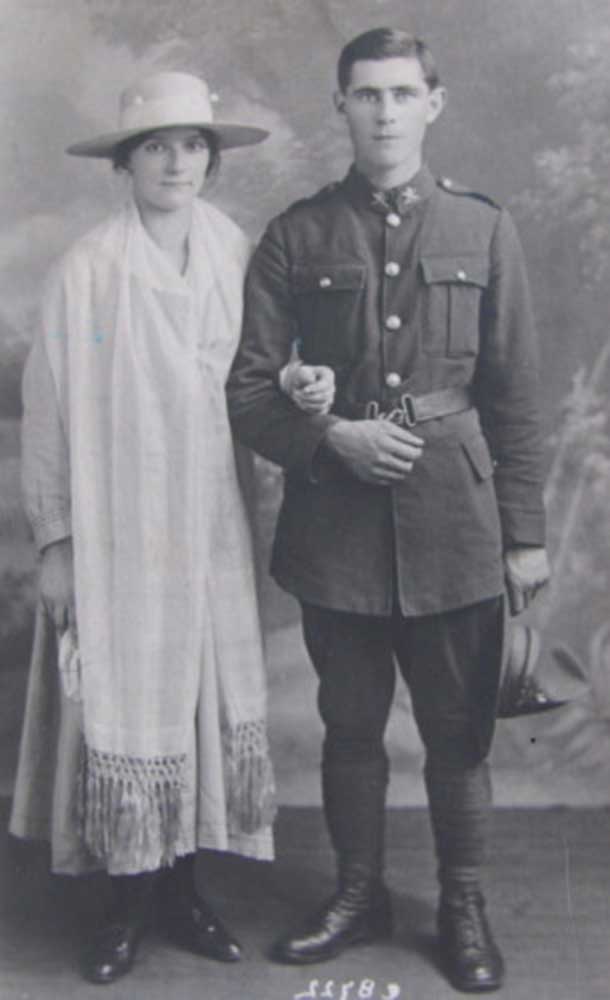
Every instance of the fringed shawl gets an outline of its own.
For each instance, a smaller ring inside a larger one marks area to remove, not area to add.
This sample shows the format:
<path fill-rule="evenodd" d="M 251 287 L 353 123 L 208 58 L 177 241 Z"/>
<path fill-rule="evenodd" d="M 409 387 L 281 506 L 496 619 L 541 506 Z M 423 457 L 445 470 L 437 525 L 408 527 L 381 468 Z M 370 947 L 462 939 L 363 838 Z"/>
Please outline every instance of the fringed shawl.
<path fill-rule="evenodd" d="M 236 473 L 223 389 L 239 335 L 247 244 L 242 232 L 217 209 L 197 201 L 189 237 L 190 262 L 186 277 L 180 276 L 143 227 L 133 202 L 74 246 L 49 281 L 43 305 L 43 332 L 69 447 L 78 639 L 81 655 L 85 750 L 81 793 L 83 830 L 89 848 L 115 871 L 138 871 L 172 863 L 179 842 L 186 753 L 197 709 L 201 670 L 213 675 L 218 694 L 228 817 L 232 830 L 251 833 L 271 822 L 273 783 L 266 738 L 263 660 L 250 538 Z"/>

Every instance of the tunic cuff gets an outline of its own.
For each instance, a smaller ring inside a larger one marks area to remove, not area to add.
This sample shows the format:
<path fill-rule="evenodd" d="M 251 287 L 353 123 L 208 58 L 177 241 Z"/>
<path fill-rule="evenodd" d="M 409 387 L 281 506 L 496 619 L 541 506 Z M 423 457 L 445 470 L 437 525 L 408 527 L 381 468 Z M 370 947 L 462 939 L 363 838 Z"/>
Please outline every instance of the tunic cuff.
<path fill-rule="evenodd" d="M 36 546 L 39 552 L 50 545 L 70 537 L 72 532 L 70 511 L 60 511 L 37 516 L 30 518 Z"/>
<path fill-rule="evenodd" d="M 545 512 L 538 510 L 530 510 L 500 507 L 500 512 L 502 527 L 503 549 L 507 549 L 517 546 L 529 546 L 544 547 L 546 542 L 545 521 Z"/>

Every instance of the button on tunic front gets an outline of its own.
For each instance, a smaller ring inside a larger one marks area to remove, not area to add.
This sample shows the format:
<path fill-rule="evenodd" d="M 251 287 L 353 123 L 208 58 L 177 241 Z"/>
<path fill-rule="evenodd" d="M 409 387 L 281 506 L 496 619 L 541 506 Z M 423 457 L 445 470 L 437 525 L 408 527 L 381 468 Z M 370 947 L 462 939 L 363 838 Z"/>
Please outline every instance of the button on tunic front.
<path fill-rule="evenodd" d="M 503 588 L 502 548 L 513 544 L 543 544 L 541 442 L 536 375 L 536 342 L 521 248 L 509 216 L 488 200 L 436 181 L 425 167 L 409 183 L 409 196 L 390 201 L 391 193 L 375 191 L 354 168 L 346 179 L 295 205 L 272 222 L 252 260 L 246 291 L 246 315 L 241 346 L 227 388 L 234 433 L 246 444 L 286 469 L 286 487 L 276 535 L 271 571 L 281 585 L 301 599 L 320 606 L 366 614 L 389 615 L 396 600 L 405 616 L 431 615 L 499 595 Z M 367 485 L 352 475 L 323 443 L 330 423 L 340 418 L 356 420 L 401 409 L 404 395 L 415 397 L 450 388 L 469 389 L 476 406 L 467 411 L 416 425 L 413 431 L 425 441 L 422 454 L 405 480 L 393 488 Z M 332 366 L 338 387 L 331 415 L 307 417 L 278 392 L 277 375 L 297 340 L 303 361 Z"/>
<path fill-rule="evenodd" d="M 391 331 L 397 331 L 401 328 L 402 324 L 401 318 L 397 315 L 392 314 L 386 318 L 385 323 L 386 328 Z"/>

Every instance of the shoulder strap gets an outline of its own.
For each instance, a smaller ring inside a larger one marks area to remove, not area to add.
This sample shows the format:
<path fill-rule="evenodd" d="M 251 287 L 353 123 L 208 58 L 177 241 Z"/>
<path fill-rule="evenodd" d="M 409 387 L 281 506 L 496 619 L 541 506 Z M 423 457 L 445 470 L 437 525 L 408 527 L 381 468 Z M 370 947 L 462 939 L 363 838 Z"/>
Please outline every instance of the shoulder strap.
<path fill-rule="evenodd" d="M 448 177 L 443 177 L 437 180 L 437 186 L 447 193 L 460 197 L 470 197 L 496 208 L 501 207 L 491 198 L 484 194 L 463 186 L 454 181 Z"/>

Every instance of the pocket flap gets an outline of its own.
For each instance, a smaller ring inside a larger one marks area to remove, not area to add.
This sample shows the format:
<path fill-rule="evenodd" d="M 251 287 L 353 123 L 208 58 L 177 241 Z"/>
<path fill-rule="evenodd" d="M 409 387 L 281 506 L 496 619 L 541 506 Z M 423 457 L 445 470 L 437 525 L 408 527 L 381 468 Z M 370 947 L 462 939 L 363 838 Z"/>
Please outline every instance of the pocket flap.
<path fill-rule="evenodd" d="M 421 257 L 421 263 L 424 280 L 427 284 L 442 283 L 448 283 L 462 285 L 475 285 L 479 287 L 486 287 L 489 280 L 489 262 L 486 257 L 473 255 L 455 255 L 451 256 Z"/>
<path fill-rule="evenodd" d="M 493 476 L 494 472 L 494 463 L 490 454 L 488 445 L 485 439 L 482 435 L 478 435 L 462 443 L 462 447 L 476 476 L 479 481 L 483 481 Z"/>
<path fill-rule="evenodd" d="M 351 264 L 322 263 L 318 264 L 294 265 L 292 269 L 292 287 L 294 292 L 299 293 L 325 292 L 357 290 L 364 287 L 366 267 L 362 264 Z"/>

